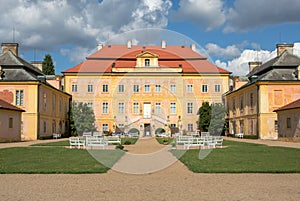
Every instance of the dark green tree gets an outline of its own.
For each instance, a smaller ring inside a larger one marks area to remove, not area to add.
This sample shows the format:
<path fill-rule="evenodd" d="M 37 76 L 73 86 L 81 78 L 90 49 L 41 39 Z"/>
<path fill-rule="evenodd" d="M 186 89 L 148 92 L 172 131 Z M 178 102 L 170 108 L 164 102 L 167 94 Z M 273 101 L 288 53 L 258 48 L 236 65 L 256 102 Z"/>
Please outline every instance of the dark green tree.
<path fill-rule="evenodd" d="M 211 116 L 211 108 L 208 102 L 203 102 L 201 107 L 199 109 L 197 115 L 199 115 L 198 122 L 197 120 L 198 128 L 202 131 L 207 132 L 209 128 Z"/>
<path fill-rule="evenodd" d="M 217 135 L 217 136 L 221 135 L 224 129 L 225 124 L 225 120 L 226 110 L 223 104 L 221 103 L 215 103 L 211 105 L 211 115 L 210 122 L 209 131 L 211 135 Z"/>
<path fill-rule="evenodd" d="M 54 66 L 51 55 L 49 54 L 47 54 L 47 56 L 46 54 L 42 63 L 42 72 L 46 75 L 55 75 L 55 71 Z"/>
<path fill-rule="evenodd" d="M 73 121 L 73 126 L 71 122 L 71 131 L 73 130 L 74 133 L 78 135 L 81 135 L 83 132 L 96 131 L 95 122 L 95 118 L 93 109 L 89 107 L 88 106 L 86 103 L 80 103 L 82 102 L 75 104 L 73 102 L 72 107 L 72 114 L 71 121 Z"/>

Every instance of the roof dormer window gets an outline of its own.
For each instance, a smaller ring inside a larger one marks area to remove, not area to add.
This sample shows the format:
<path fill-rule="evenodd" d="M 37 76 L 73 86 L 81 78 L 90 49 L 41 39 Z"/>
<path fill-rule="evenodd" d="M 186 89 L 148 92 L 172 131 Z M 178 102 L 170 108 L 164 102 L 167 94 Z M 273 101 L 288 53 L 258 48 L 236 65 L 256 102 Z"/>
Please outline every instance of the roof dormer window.
<path fill-rule="evenodd" d="M 150 59 L 145 59 L 145 67 L 149 67 L 150 65 Z"/>

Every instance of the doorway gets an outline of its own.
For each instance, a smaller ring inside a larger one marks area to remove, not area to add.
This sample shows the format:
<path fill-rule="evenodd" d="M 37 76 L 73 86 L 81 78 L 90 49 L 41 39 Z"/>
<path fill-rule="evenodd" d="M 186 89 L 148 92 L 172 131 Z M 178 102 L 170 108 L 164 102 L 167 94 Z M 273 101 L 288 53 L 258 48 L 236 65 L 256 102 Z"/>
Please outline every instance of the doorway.
<path fill-rule="evenodd" d="M 151 136 L 151 125 L 149 124 L 144 124 L 144 136 L 149 137 Z"/>
<path fill-rule="evenodd" d="M 151 103 L 144 103 L 144 118 L 151 118 Z"/>

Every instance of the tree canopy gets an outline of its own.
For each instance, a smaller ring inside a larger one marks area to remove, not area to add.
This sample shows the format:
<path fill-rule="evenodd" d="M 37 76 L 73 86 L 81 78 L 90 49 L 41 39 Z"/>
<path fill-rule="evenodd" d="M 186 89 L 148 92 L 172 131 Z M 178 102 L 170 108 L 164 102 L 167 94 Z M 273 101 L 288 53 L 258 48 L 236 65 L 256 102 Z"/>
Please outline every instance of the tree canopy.
<path fill-rule="evenodd" d="M 46 54 L 42 63 L 42 72 L 46 75 L 55 75 L 55 71 L 54 66 L 51 55 L 49 54 L 47 54 L 47 56 Z"/>
<path fill-rule="evenodd" d="M 85 103 L 79 102 L 81 103 L 73 104 L 75 103 L 72 104 L 71 121 L 71 127 L 72 135 L 80 135 L 84 132 L 96 131 L 95 122 L 95 118 L 93 109 L 91 108 Z"/>
<path fill-rule="evenodd" d="M 197 120 L 198 128 L 202 131 L 207 132 L 207 131 L 211 133 L 213 135 L 221 135 L 224 129 L 225 122 L 225 118 L 226 110 L 223 104 L 221 103 L 214 103 L 210 105 L 209 104 L 208 102 L 203 102 L 201 107 L 199 109 L 197 114 L 199 115 L 198 122 Z"/>

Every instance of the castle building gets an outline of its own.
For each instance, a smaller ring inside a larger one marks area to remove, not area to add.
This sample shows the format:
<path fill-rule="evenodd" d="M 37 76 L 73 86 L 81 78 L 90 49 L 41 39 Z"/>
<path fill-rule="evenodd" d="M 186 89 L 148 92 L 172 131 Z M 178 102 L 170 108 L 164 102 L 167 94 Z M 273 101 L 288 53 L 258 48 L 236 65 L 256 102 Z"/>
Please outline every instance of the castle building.
<path fill-rule="evenodd" d="M 74 102 L 82 102 L 86 103 L 93 108 L 96 120 L 95 124 L 98 130 L 103 131 L 107 131 L 138 132 L 140 136 L 153 136 L 159 132 L 165 132 L 169 133 L 195 131 L 197 128 L 197 122 L 198 118 L 197 111 L 203 102 L 218 103 L 222 102 L 222 94 L 228 90 L 229 72 L 216 66 L 208 61 L 205 57 L 196 52 L 196 45 L 186 46 L 167 46 L 166 41 L 162 41 L 161 46 L 145 46 L 133 45 L 130 40 L 126 45 L 99 45 L 96 52 L 86 57 L 85 61 L 69 69 L 63 71 L 64 83 L 64 90 L 72 95 Z"/>
<path fill-rule="evenodd" d="M 246 135 L 252 135 L 262 139 L 278 139 L 278 122 L 276 113 L 273 111 L 283 106 L 300 98 L 300 58 L 293 54 L 293 44 L 277 44 L 277 56 L 274 58 L 262 64 L 261 62 L 249 62 L 249 71 L 250 71 L 246 77 L 241 77 L 241 79 L 235 78 L 234 82 L 240 82 L 233 84 L 233 88 L 225 94 L 226 105 L 228 110 L 229 132 L 230 134 L 243 133 Z"/>

